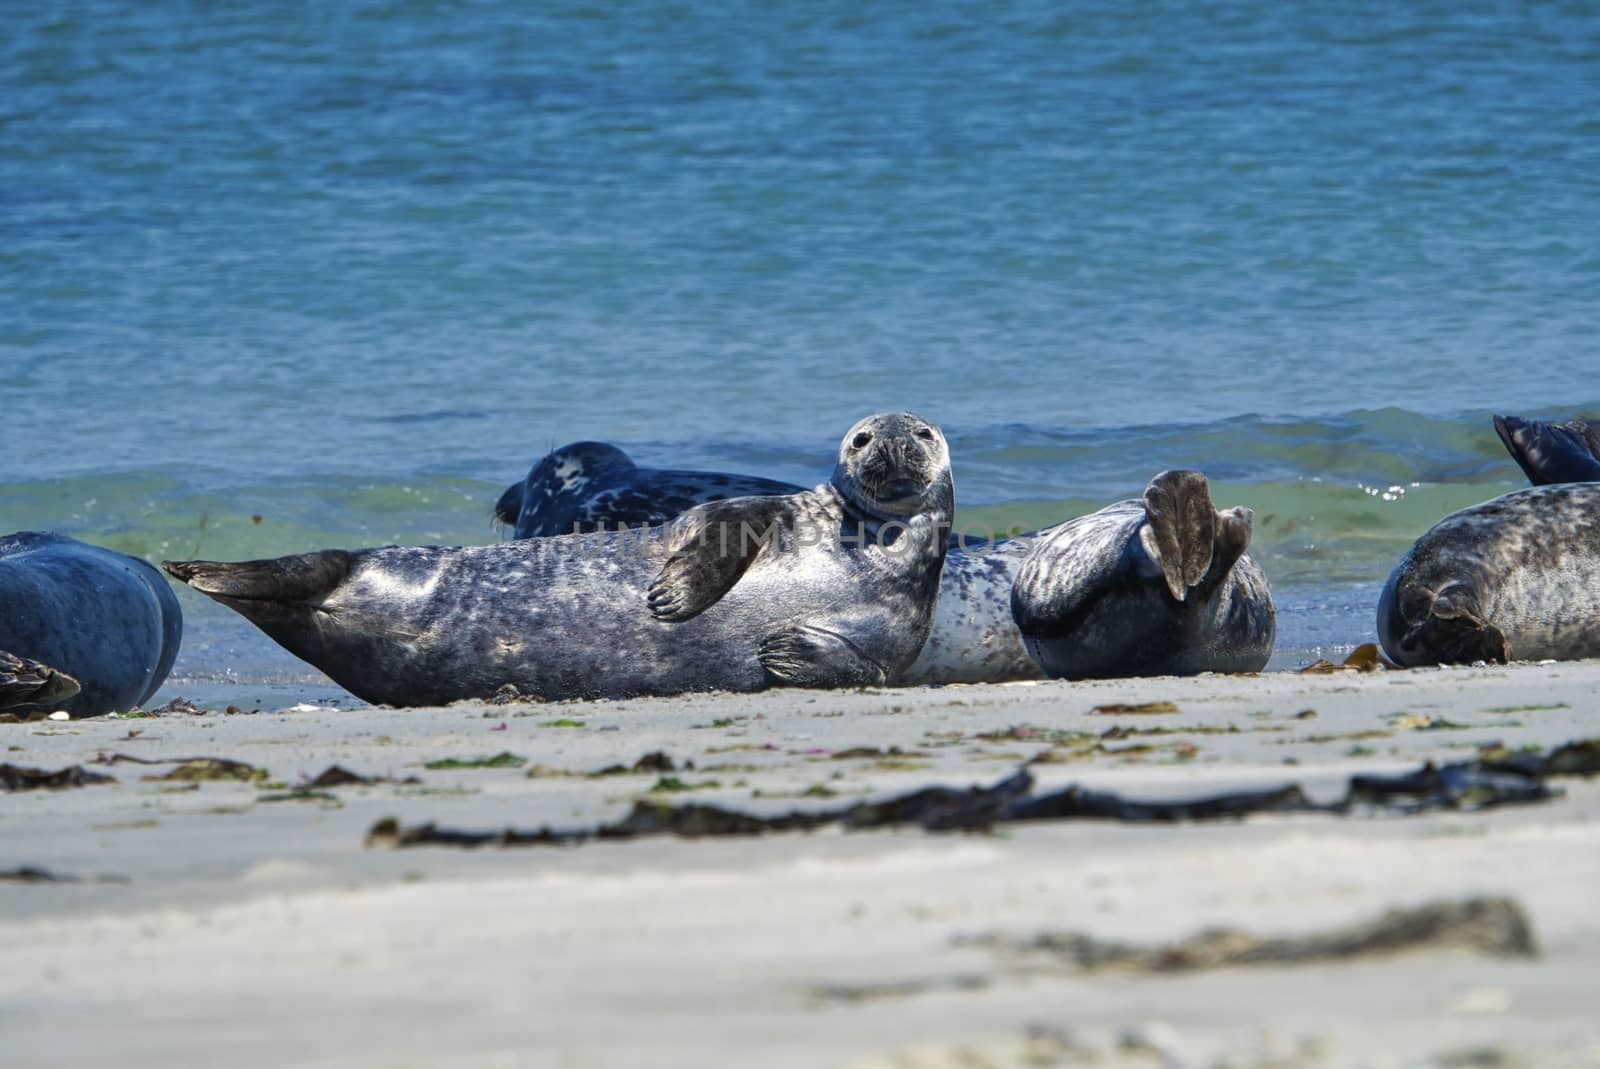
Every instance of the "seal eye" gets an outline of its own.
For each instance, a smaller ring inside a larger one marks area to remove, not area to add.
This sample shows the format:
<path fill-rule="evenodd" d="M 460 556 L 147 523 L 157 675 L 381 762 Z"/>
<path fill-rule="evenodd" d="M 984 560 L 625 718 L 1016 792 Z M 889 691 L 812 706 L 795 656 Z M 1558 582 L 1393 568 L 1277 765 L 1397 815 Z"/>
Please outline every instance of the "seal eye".
<path fill-rule="evenodd" d="M 920 429 L 916 432 L 916 436 L 921 439 L 927 441 L 933 441 L 935 437 L 933 431 L 929 428 L 925 427 Z"/>
<path fill-rule="evenodd" d="M 865 447 L 872 439 L 872 433 L 863 431 L 854 436 L 851 442 L 851 448 L 858 450 Z"/>

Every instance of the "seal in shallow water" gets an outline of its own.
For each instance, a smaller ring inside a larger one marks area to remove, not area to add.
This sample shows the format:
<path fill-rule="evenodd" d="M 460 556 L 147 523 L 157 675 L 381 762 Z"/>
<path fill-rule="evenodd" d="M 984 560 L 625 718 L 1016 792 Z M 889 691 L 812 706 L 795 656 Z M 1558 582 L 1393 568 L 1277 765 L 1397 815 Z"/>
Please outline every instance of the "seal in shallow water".
<path fill-rule="evenodd" d="M 270 636 L 368 702 L 430 704 L 491 695 L 505 683 L 544 699 L 673 693 L 704 689 L 755 690 L 769 685 L 846 686 L 895 682 L 916 656 L 931 624 L 954 502 L 947 449 L 939 429 L 912 414 L 867 417 L 845 435 L 831 483 L 787 496 L 739 498 L 697 506 L 668 526 L 631 533 L 613 531 L 514 541 L 488 547 L 338 550 L 244 563 L 167 562 L 168 572 L 243 614 Z"/>
<path fill-rule="evenodd" d="M 1012 614 L 1030 655 L 1049 676 L 1067 678 L 1106 678 L 1149 675 L 1260 671 L 1270 659 L 1275 632 L 1275 609 L 1265 575 L 1246 553 L 1254 515 L 1244 507 L 1218 511 L 1212 505 L 1205 476 L 1193 471 L 1166 471 L 1152 479 L 1141 500 L 1121 502 L 1043 532 L 1018 571 L 1011 597 Z"/>
<path fill-rule="evenodd" d="M 509 486 L 501 496 L 495 508 L 496 518 L 513 528 L 514 538 L 544 537 L 622 527 L 649 527 L 664 524 L 697 504 L 738 497 L 785 495 L 804 491 L 803 487 L 753 476 L 696 471 L 640 468 L 621 449 L 611 444 L 585 441 L 562 446 L 537 461 L 523 481 Z"/>
<path fill-rule="evenodd" d="M 166 580 L 147 562 L 53 533 L 21 532 L 0 538 L 0 709 L 62 709 L 78 717 L 131 709 L 147 700 L 166 678 L 176 656 L 182 633 L 181 607 Z"/>
<path fill-rule="evenodd" d="M 1583 420 L 1560 423 L 1496 416 L 1493 424 L 1504 445 L 1535 485 L 1450 514 L 1423 535 L 1395 568 L 1385 585 L 1378 607 L 1378 632 L 1385 653 L 1400 665 L 1600 657 L 1600 481 L 1600 438 Z"/>

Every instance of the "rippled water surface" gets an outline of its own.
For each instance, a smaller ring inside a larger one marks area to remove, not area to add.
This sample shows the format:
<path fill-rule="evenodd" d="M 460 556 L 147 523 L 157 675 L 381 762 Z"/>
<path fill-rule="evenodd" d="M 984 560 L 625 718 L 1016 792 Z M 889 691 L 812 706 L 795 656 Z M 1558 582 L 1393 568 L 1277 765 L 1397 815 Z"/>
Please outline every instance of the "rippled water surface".
<path fill-rule="evenodd" d="M 236 5 L 69 3 L 16 9 L 0 45 L 0 528 L 53 528 L 148 555 L 264 556 L 332 545 L 492 539 L 487 508 L 538 453 L 573 438 L 611 438 L 652 464 L 713 466 L 811 482 L 824 476 L 838 435 L 864 411 L 911 407 L 950 433 L 963 507 L 996 522 L 1036 525 L 1136 492 L 1161 467 L 1196 466 L 1213 476 L 1219 502 L 1256 508 L 1258 552 L 1281 596 L 1284 643 L 1295 650 L 1370 638 L 1373 592 L 1409 541 L 1443 514 L 1518 484 L 1487 423 L 1491 410 L 1564 415 L 1599 406 L 1600 16 L 1591 5 L 1018 3 L 765 5 L 737 12 L 701 3 Z M 216 610 L 190 600 L 193 671 L 222 664 Z"/>

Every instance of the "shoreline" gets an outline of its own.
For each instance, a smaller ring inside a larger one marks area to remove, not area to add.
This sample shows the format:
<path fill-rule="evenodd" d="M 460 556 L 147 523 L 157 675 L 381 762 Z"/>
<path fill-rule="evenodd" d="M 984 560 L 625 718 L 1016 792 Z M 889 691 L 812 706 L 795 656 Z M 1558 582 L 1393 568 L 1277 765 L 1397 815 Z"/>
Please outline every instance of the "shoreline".
<path fill-rule="evenodd" d="M 1472 757 L 1482 745 L 1548 748 L 1600 734 L 1590 718 L 1600 661 L 1500 667 L 832 691 L 410 709 L 318 708 L 4 725 L 11 764 L 50 769 L 80 763 L 119 782 L 66 791 L 9 793 L 2 817 L 9 866 L 31 865 L 84 882 L 0 885 L 11 968 L 0 982 L 0 1015 L 18 1059 L 37 1066 L 83 1065 L 111 1043 L 131 1067 L 224 1056 L 237 1065 L 773 1065 L 938 1066 L 962 1064 L 1151 1064 L 1153 1049 L 1174 1064 L 1410 1065 L 1476 1047 L 1535 1065 L 1592 1064 L 1600 1034 L 1583 991 L 1600 962 L 1600 929 L 1589 907 L 1600 870 L 1600 783 L 1564 777 L 1549 802 L 1413 816 L 1258 815 L 1239 821 L 1147 825 L 1075 820 L 1009 825 L 989 835 L 829 830 L 734 839 L 656 838 L 558 848 L 366 848 L 367 833 L 383 818 L 465 829 L 569 827 L 616 819 L 638 798 L 773 813 L 879 798 L 926 786 L 992 784 L 1047 750 L 1057 759 L 1030 767 L 1043 789 L 1078 785 L 1156 799 L 1298 783 L 1316 799 L 1334 795 L 1350 777 Z M 1323 965 L 1232 967 L 1177 975 L 1078 971 L 983 949 L 972 937 L 1062 931 L 1150 946 L 1220 924 L 1269 935 L 1306 935 L 1406 907 L 1483 895 L 1509 897 L 1526 913 L 1542 956 L 1528 962 L 1441 948 Z M 198 755 L 249 762 L 266 783 L 147 781 Z M 292 791 L 330 766 L 417 782 Z M 658 751 L 675 770 L 588 776 Z M 490 768 L 423 768 L 503 753 L 524 761 Z M 1096 713 L 1100 705 L 1165 703 L 1176 712 Z M 117 752 L 155 764 L 89 764 Z"/>

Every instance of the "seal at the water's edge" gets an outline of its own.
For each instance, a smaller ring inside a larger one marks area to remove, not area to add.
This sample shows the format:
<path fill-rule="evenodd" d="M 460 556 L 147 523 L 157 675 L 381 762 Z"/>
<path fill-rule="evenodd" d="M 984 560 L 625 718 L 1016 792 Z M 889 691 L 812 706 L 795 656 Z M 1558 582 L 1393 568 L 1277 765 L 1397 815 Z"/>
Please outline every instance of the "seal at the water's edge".
<path fill-rule="evenodd" d="M 1377 624 L 1383 650 L 1396 663 L 1407 666 L 1484 661 L 1567 659 L 1600 656 L 1600 481 L 1600 439 L 1584 421 L 1556 423 L 1496 416 L 1494 427 L 1513 457 L 1535 485 L 1450 514 L 1424 534 L 1394 569 L 1379 600 Z"/>
<path fill-rule="evenodd" d="M 125 711 L 145 702 L 166 678 L 178 651 L 182 633 L 181 607 L 167 581 L 147 562 L 53 533 L 20 532 L 0 538 L 0 709 L 60 709 L 78 717 Z"/>
<path fill-rule="evenodd" d="M 513 538 L 545 537 L 620 527 L 646 527 L 664 524 L 695 505 L 736 497 L 784 495 L 803 491 L 803 487 L 753 476 L 696 471 L 640 468 L 621 449 L 605 442 L 576 442 L 554 450 L 534 464 L 523 481 L 507 487 L 496 504 L 496 518 L 513 528 Z"/>
<path fill-rule="evenodd" d="M 1447 516 L 1422 536 L 1396 567 L 1380 596 L 1377 624 L 1383 650 L 1394 662 L 1406 666 L 1483 661 L 1566 659 L 1600 656 L 1600 483 L 1561 483 L 1513 492 Z"/>
<path fill-rule="evenodd" d="M 1140 501 L 1124 501 L 1046 531 L 1023 562 L 1012 589 L 1012 614 L 1030 655 L 1049 676 L 1067 678 L 1105 678 L 1147 675 L 1261 671 L 1270 659 L 1275 631 L 1275 609 L 1265 575 L 1247 554 L 1254 514 L 1245 508 L 1214 509 L 1205 476 L 1193 471 L 1166 471 L 1153 478 Z"/>
<path fill-rule="evenodd" d="M 895 682 L 918 654 L 931 622 L 955 502 L 947 449 L 940 430 L 917 416 L 900 412 L 862 419 L 843 439 L 832 481 L 813 490 L 784 496 L 738 498 L 695 507 L 670 525 L 641 533 L 599 532 L 464 548 L 426 547 L 324 552 L 245 563 L 167 562 L 168 572 L 249 618 L 271 637 L 365 700 L 393 704 L 433 704 L 491 695 L 505 683 L 544 699 L 675 693 L 702 689 L 755 690 L 771 685 L 846 686 Z"/>

